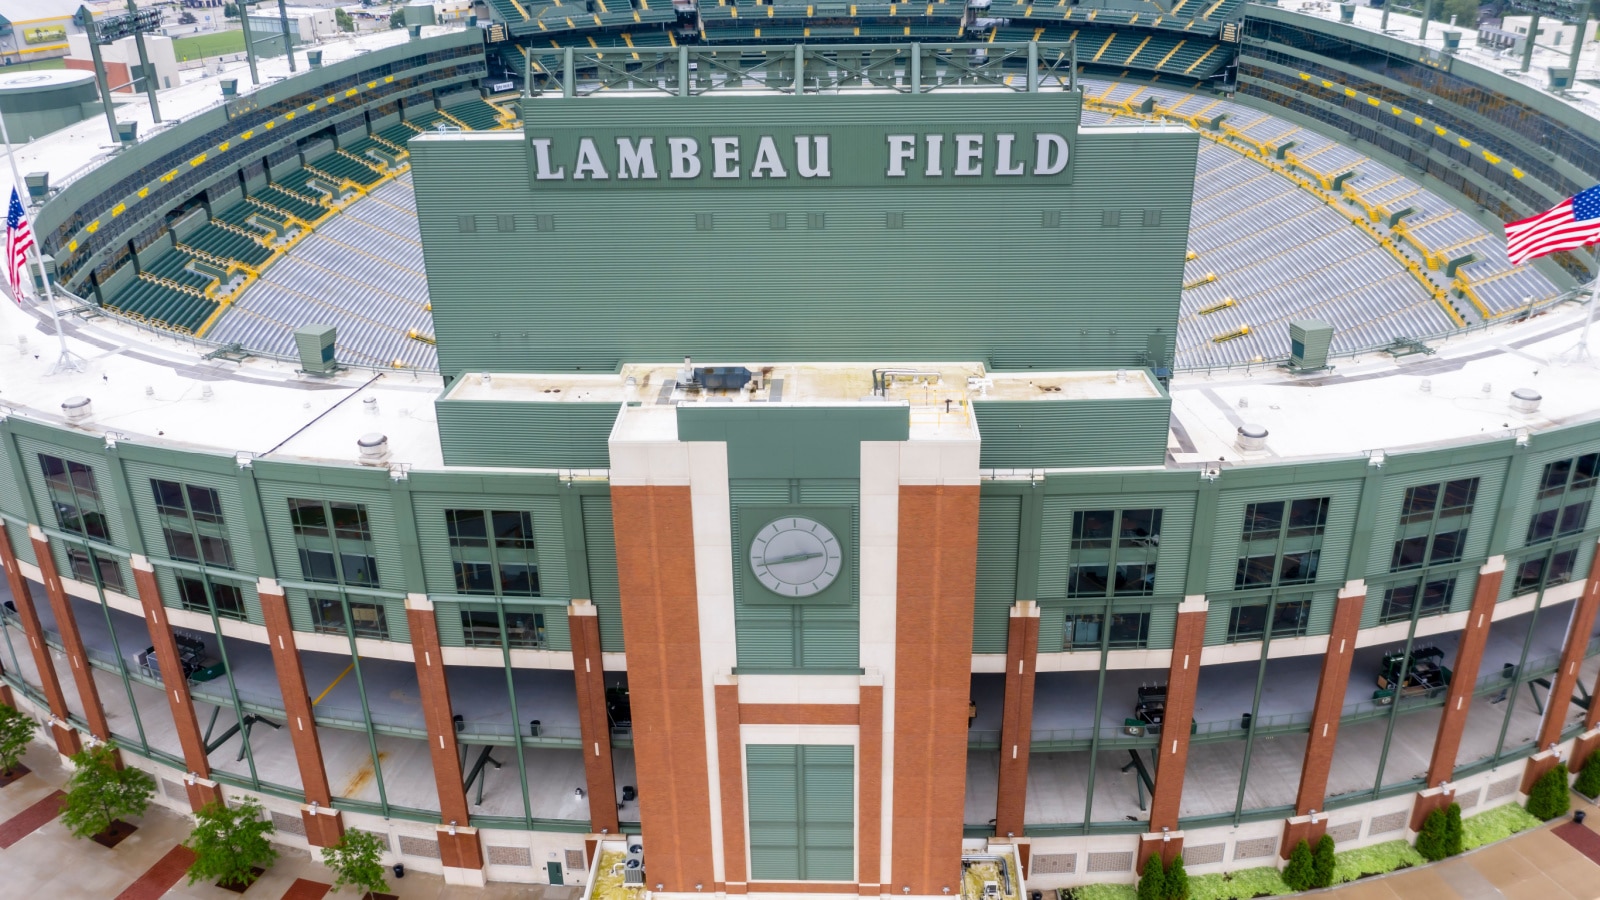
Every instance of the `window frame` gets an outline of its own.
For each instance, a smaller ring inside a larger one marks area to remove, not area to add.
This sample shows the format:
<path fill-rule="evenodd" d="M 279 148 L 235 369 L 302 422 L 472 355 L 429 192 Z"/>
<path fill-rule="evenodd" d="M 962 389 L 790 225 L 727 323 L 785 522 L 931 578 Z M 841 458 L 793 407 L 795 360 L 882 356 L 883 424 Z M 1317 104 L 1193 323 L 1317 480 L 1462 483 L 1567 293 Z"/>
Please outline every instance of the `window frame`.
<path fill-rule="evenodd" d="M 1132 507 L 1125 509 L 1074 509 L 1070 536 L 1065 596 L 1071 600 L 1148 597 L 1155 596 L 1164 509 L 1159 507 Z M 1103 529 L 1092 517 L 1108 515 Z M 1096 569 L 1099 578 L 1086 581 Z M 1096 523 L 1091 531 L 1090 522 Z"/>
<path fill-rule="evenodd" d="M 1239 537 L 1233 590 L 1240 591 L 1315 584 L 1321 575 L 1320 556 L 1331 506 L 1331 495 L 1324 496 L 1251 501 L 1246 504 Z M 1307 519 L 1307 504 L 1312 506 L 1313 514 Z M 1292 559 L 1299 562 L 1292 570 L 1289 564 Z M 1286 577 L 1291 571 L 1299 573 L 1293 577 Z"/>
<path fill-rule="evenodd" d="M 533 514 L 526 510 L 487 509 L 473 507 L 444 509 L 447 542 L 449 546 L 455 590 L 460 595 L 523 598 L 542 597 L 538 544 L 534 534 Z M 514 581 L 509 573 L 520 568 L 528 588 L 524 590 L 507 588 Z M 475 519 L 480 533 L 461 534 L 462 525 Z M 515 535 L 502 529 L 502 522 L 514 526 Z"/>

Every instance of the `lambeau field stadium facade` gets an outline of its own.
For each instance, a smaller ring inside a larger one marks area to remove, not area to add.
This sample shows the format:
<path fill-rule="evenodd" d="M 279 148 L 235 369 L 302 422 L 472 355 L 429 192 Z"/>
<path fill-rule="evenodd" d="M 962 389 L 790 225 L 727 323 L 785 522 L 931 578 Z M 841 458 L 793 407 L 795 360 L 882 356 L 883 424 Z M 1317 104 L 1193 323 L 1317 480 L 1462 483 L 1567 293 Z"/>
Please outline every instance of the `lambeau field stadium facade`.
<path fill-rule="evenodd" d="M 188 811 L 220 798 L 258 796 L 284 842 L 327 847 L 350 827 L 383 835 L 390 859 L 465 883 L 590 883 L 609 851 L 641 888 L 663 895 L 782 893 L 941 896 L 963 891 L 963 860 L 1012 859 L 1030 889 L 1130 879 L 1149 855 L 1184 856 L 1192 872 L 1268 865 L 1330 833 L 1343 848 L 1402 838 L 1450 802 L 1471 811 L 1514 800 L 1559 762 L 1579 765 L 1600 744 L 1600 406 L 1583 362 L 1563 365 L 1583 312 L 1573 303 L 1486 317 L 1475 329 L 1332 361 L 1310 311 L 1278 339 L 1286 364 L 1180 366 L 1198 161 L 1226 119 L 1172 113 L 1170 100 L 1117 101 L 1081 76 L 1244 103 L 1361 147 L 1459 204 L 1463 218 L 1531 213 L 1600 178 L 1600 122 L 1529 85 L 1357 26 L 1259 5 L 1190 18 L 1200 46 L 1136 64 L 1103 58 L 1120 33 L 1167 41 L 1159 24 L 1079 22 L 1075 40 L 811 45 L 750 35 L 747 43 L 628 49 L 554 48 L 523 40 L 529 24 L 494 5 L 494 28 L 423 28 L 186 117 L 46 193 L 34 212 L 62 289 L 94 306 L 150 274 L 134 260 L 154 243 L 182 244 L 197 202 L 208 211 L 261 196 L 316 156 L 371 139 L 452 97 L 476 96 L 491 68 L 526 73 L 515 127 L 428 129 L 404 142 L 426 270 L 438 372 L 246 358 L 240 347 L 200 356 L 193 345 L 69 316 L 69 339 L 87 372 L 49 375 L 51 334 L 33 334 L 0 381 L 0 548 L 9 590 L 0 643 L 0 697 L 45 721 L 63 755 L 94 739 L 158 775 L 161 802 Z M 1183 52 L 1227 63 L 1224 81 L 1185 79 L 1162 67 Z M 1569 289 L 1595 274 L 1583 255 L 1540 263 L 1540 276 Z M 1259 146 L 1285 173 L 1334 194 L 1289 147 Z M 13 332 L 35 327 L 28 310 L 6 310 Z"/>

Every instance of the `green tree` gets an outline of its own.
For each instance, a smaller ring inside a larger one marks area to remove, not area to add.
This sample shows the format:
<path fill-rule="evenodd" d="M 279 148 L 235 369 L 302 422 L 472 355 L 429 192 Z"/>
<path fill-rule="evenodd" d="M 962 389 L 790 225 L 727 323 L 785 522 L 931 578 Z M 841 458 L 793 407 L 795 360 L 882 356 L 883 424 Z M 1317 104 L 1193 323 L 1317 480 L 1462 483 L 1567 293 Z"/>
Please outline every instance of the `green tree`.
<path fill-rule="evenodd" d="M 259 877 L 255 869 L 268 867 L 279 855 L 268 839 L 275 830 L 269 818 L 264 818 L 258 801 L 250 797 L 233 809 L 220 802 L 210 803 L 195 814 L 196 824 L 185 846 L 196 855 L 187 872 L 189 885 L 204 880 L 214 880 L 226 887 L 247 887 Z"/>
<path fill-rule="evenodd" d="M 1547 821 L 1565 814 L 1571 805 L 1568 787 L 1568 771 L 1565 763 L 1558 763 L 1553 769 L 1547 772 L 1536 781 L 1530 792 L 1527 807 L 1528 812 L 1536 817 Z"/>
<path fill-rule="evenodd" d="M 1582 770 L 1573 786 L 1576 791 L 1592 800 L 1600 796 L 1600 748 L 1596 748 L 1585 760 Z"/>
<path fill-rule="evenodd" d="M 1476 29 L 1479 7 L 1477 0 L 1432 0 L 1432 19 L 1448 24 L 1454 16 L 1457 28 Z"/>
<path fill-rule="evenodd" d="M 1165 884 L 1165 876 L 1159 853 L 1153 853 L 1146 861 L 1137 889 L 1137 900 L 1164 900 Z"/>
<path fill-rule="evenodd" d="M 1189 881 L 1182 856 L 1180 855 L 1175 858 L 1171 867 L 1167 869 L 1165 876 L 1165 900 L 1188 900 L 1189 894 Z"/>
<path fill-rule="evenodd" d="M 33 719 L 13 707 L 6 705 L 0 705 L 0 774 L 8 776 L 18 767 L 35 732 L 37 726 Z M 1600 764 L 1595 769 L 1600 773 Z"/>
<path fill-rule="evenodd" d="M 224 5 L 223 10 L 224 17 L 228 19 L 236 19 L 240 17 L 240 7 L 235 3 L 229 2 Z"/>
<path fill-rule="evenodd" d="M 322 850 L 323 862 L 335 874 L 334 891 L 347 886 L 358 888 L 365 894 L 373 892 L 385 892 L 389 889 L 383 878 L 384 868 L 380 858 L 385 846 L 378 836 L 368 832 L 346 830 L 337 844 Z"/>
<path fill-rule="evenodd" d="M 335 12 L 336 24 L 340 31 L 347 32 L 352 32 L 357 30 L 352 16 L 343 9 L 335 7 Z"/>
<path fill-rule="evenodd" d="M 1443 809 L 1435 809 L 1429 812 L 1417 837 L 1415 848 L 1422 857 L 1430 862 L 1444 859 L 1447 855 L 1445 844 L 1446 815 Z"/>
<path fill-rule="evenodd" d="M 397 29 L 405 27 L 404 14 L 402 10 L 397 9 L 390 14 L 389 25 L 390 29 Z"/>
<path fill-rule="evenodd" d="M 154 780 L 144 772 L 134 767 L 119 767 L 114 744 L 100 743 L 86 748 L 69 757 L 77 769 L 68 781 L 61 817 L 72 835 L 79 838 L 89 838 L 106 831 L 120 818 L 138 816 L 144 813 L 155 790 Z"/>
<path fill-rule="evenodd" d="M 1445 856 L 1454 856 L 1463 852 L 1463 829 L 1460 805 L 1452 802 L 1445 810 L 1445 824 L 1443 838 L 1443 848 Z"/>
<path fill-rule="evenodd" d="M 1333 882 L 1336 863 L 1335 850 L 1335 840 L 1325 833 L 1318 842 L 1313 855 L 1313 869 L 1312 888 L 1323 888 L 1331 886 Z"/>
<path fill-rule="evenodd" d="M 1308 842 L 1302 839 L 1297 843 L 1281 876 L 1285 884 L 1295 891 L 1309 890 L 1313 885 L 1313 856 Z"/>

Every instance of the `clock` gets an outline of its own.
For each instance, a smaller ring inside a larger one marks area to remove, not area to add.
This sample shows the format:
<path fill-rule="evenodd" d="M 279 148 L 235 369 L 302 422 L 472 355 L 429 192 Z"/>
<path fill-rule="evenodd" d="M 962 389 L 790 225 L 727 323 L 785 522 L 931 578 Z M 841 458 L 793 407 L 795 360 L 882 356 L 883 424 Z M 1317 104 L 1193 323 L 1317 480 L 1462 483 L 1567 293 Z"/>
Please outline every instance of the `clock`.
<path fill-rule="evenodd" d="M 802 598 L 816 595 L 830 586 L 842 571 L 843 557 L 841 545 L 831 529 L 816 520 L 805 516 L 787 516 L 771 521 L 756 534 L 750 549 L 750 564 L 753 575 L 767 589 L 783 597 Z"/>

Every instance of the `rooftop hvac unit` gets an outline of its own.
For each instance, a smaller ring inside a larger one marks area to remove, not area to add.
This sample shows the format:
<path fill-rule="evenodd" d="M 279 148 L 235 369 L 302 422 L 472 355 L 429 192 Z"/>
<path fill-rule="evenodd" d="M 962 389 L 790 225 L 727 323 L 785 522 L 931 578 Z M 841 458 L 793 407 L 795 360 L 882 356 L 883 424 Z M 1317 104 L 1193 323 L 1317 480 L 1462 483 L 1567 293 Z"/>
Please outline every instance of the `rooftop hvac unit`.
<path fill-rule="evenodd" d="M 1344 23 L 1352 23 L 1354 19 L 1354 14 L 1355 8 L 1354 4 L 1346 3 L 1341 5 L 1340 10 L 1340 21 Z"/>
<path fill-rule="evenodd" d="M 1461 32 L 1457 31 L 1446 31 L 1444 34 L 1444 47 L 1447 52 L 1454 52 L 1460 49 L 1461 36 Z"/>
<path fill-rule="evenodd" d="M 29 196 L 32 200 L 41 201 L 48 198 L 50 190 L 49 185 L 49 172 L 33 172 L 25 175 L 25 181 Z"/>
<path fill-rule="evenodd" d="M 317 375 L 331 375 L 339 368 L 335 359 L 335 347 L 336 327 L 328 325 L 307 325 L 296 329 L 294 335 L 302 372 Z"/>
<path fill-rule="evenodd" d="M 1291 370 L 1304 371 L 1314 371 L 1328 368 L 1327 361 L 1334 332 L 1333 325 L 1317 320 L 1292 320 L 1290 324 L 1291 352 L 1288 366 Z"/>
<path fill-rule="evenodd" d="M 1551 67 L 1547 69 L 1549 85 L 1549 90 L 1554 91 L 1566 90 L 1571 88 L 1573 83 L 1573 73 L 1571 69 Z"/>

